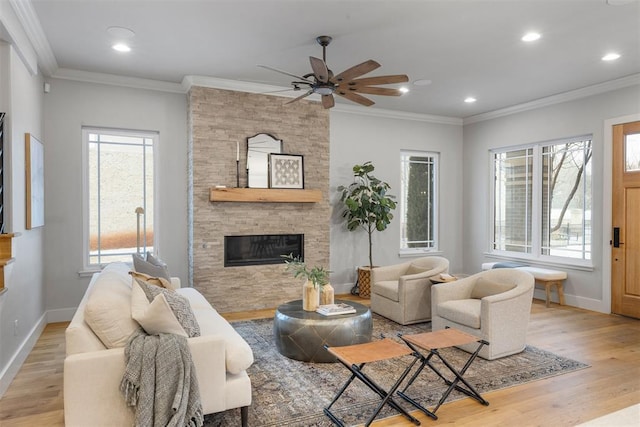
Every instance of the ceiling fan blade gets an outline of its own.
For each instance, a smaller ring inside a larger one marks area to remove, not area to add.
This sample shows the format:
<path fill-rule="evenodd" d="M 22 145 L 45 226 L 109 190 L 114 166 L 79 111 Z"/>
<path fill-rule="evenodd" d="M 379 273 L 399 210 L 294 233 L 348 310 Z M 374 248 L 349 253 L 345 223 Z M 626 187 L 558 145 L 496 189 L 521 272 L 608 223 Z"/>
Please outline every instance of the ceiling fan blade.
<path fill-rule="evenodd" d="M 323 107 L 326 109 L 332 108 L 335 104 L 335 101 L 333 95 L 329 94 L 330 95 L 322 95 L 321 99 Z"/>
<path fill-rule="evenodd" d="M 352 91 L 343 91 L 339 90 L 335 92 L 335 93 L 348 99 L 352 101 L 360 104 L 366 106 L 370 106 L 374 104 L 375 104 L 375 102 Z"/>
<path fill-rule="evenodd" d="M 364 78 L 353 80 L 347 83 L 350 86 L 354 85 L 363 86 L 380 85 L 400 83 L 404 83 L 409 81 L 408 75 L 388 75 L 386 76 L 381 76 Z"/>
<path fill-rule="evenodd" d="M 367 86 L 354 86 L 347 89 L 353 92 L 376 95 L 393 96 L 399 96 L 403 94 L 400 90 L 396 89 Z"/>
<path fill-rule="evenodd" d="M 369 60 L 354 66 L 333 77 L 331 80 L 332 83 L 338 84 L 342 82 L 347 82 L 352 80 L 360 76 L 368 73 L 380 67 L 380 64 L 373 60 Z"/>
<path fill-rule="evenodd" d="M 323 83 L 327 83 L 329 78 L 329 72 L 325 62 L 318 58 L 313 57 L 309 57 L 310 61 L 311 67 L 317 80 Z"/>
<path fill-rule="evenodd" d="M 303 77 L 295 75 L 291 73 L 271 67 L 270 66 L 262 65 L 258 64 L 258 67 L 264 68 L 273 71 L 293 77 L 306 83 L 312 84 L 313 82 Z"/>
<path fill-rule="evenodd" d="M 295 102 L 304 98 L 312 94 L 313 92 L 314 91 L 310 90 L 308 91 L 302 95 L 295 98 L 285 103 L 285 105 Z"/>

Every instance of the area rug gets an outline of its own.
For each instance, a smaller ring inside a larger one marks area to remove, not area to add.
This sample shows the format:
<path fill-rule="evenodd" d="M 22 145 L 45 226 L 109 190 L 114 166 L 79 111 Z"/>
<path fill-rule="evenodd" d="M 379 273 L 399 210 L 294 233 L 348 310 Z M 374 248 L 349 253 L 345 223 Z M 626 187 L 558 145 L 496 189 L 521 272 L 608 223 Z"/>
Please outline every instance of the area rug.
<path fill-rule="evenodd" d="M 232 323 L 234 327 L 253 349 L 255 362 L 248 370 L 253 390 L 253 402 L 249 412 L 249 427 L 288 426 L 293 427 L 332 426 L 331 422 L 323 413 L 323 408 L 327 406 L 350 375 L 349 371 L 339 363 L 309 363 L 292 360 L 279 354 L 274 343 L 272 318 Z M 492 361 L 477 358 L 464 376 L 480 393 L 484 393 L 585 368 L 587 365 L 528 345 L 522 353 Z M 332 412 L 347 425 L 357 425 L 365 422 L 380 401 L 375 394 L 356 379 L 332 408 Z M 424 406 L 432 408 L 446 389 L 446 385 L 430 369 L 425 369 L 407 393 Z M 413 358 L 407 357 L 369 364 L 364 369 L 387 390 Z M 399 325 L 374 314 L 374 340 L 382 335 L 398 340 L 397 333 L 409 334 L 431 331 L 431 322 L 406 326 Z M 236 409 L 206 416 L 204 426 L 211 427 L 240 426 L 240 411 Z M 461 350 L 451 348 L 440 351 L 444 357 L 460 370 L 470 355 Z M 395 410 L 385 407 L 379 418 L 397 414 Z M 447 402 L 467 397 L 455 391 L 448 398 Z M 416 409 L 401 399 L 396 400 L 409 411 Z"/>

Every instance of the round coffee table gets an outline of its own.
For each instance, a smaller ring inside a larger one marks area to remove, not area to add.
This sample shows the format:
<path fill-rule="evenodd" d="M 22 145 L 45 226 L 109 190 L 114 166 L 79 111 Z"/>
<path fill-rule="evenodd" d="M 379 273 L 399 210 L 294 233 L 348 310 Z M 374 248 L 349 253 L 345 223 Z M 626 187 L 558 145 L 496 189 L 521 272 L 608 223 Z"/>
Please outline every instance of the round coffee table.
<path fill-rule="evenodd" d="M 336 358 L 326 351 L 323 345 L 336 346 L 342 346 L 370 342 L 373 324 L 370 309 L 366 306 L 352 301 L 336 300 L 336 303 L 346 303 L 356 308 L 356 313 L 332 316 L 325 316 L 315 312 L 303 311 L 302 306 L 302 299 L 281 304 L 276 310 L 274 320 L 274 337 L 277 349 L 283 355 L 289 358 L 306 362 L 327 363 L 335 362 Z"/>

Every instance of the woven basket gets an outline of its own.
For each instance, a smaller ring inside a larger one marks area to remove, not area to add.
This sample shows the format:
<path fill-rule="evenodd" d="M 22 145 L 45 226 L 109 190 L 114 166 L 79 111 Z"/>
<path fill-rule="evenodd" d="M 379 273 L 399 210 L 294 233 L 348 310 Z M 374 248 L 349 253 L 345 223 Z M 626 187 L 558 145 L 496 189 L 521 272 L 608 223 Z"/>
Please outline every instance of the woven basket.
<path fill-rule="evenodd" d="M 371 270 L 369 266 L 364 267 L 358 267 L 358 293 L 360 297 L 369 298 L 371 289 Z"/>

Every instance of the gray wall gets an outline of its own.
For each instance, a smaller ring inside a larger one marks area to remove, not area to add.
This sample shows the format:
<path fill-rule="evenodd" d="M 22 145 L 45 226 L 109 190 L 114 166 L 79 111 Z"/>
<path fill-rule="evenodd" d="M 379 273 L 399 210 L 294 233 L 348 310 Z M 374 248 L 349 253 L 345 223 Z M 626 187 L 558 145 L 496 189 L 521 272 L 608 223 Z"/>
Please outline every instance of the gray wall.
<path fill-rule="evenodd" d="M 170 273 L 186 283 L 187 277 L 187 105 L 186 94 L 172 93 L 56 79 L 50 79 L 51 91 L 44 97 L 44 139 L 52 149 L 46 151 L 46 179 L 49 184 L 46 189 L 45 268 L 47 280 L 47 306 L 51 319 L 67 320 L 80 301 L 90 278 L 77 274 L 83 269 L 82 149 L 81 128 L 85 125 L 89 126 L 159 131 L 157 188 L 158 196 L 156 223 L 159 256 L 169 264 Z"/>
<path fill-rule="evenodd" d="M 330 159 L 330 198 L 333 208 L 331 224 L 331 278 L 333 286 L 345 291 L 356 282 L 356 266 L 368 265 L 368 248 L 367 233 L 363 230 L 348 232 L 341 217 L 342 205 L 339 201 L 338 186 L 350 184 L 353 180 L 352 166 L 370 160 L 376 168 L 373 175 L 391 184 L 390 193 L 400 198 L 400 150 L 420 150 L 440 153 L 439 193 L 440 203 L 439 217 L 440 253 L 451 261 L 451 271 L 460 272 L 463 267 L 462 246 L 463 201 L 461 188 L 463 172 L 461 168 L 463 143 L 461 123 L 443 118 L 439 124 L 435 121 L 388 118 L 365 113 L 359 114 L 336 109 L 331 112 L 330 123 L 331 154 Z M 373 261 L 375 265 L 387 265 L 411 260 L 399 257 L 400 241 L 399 207 L 395 212 L 395 218 L 384 232 L 375 232 L 373 239 Z"/>
<path fill-rule="evenodd" d="M 32 76 L 11 46 L 0 43 L 0 110 L 7 113 L 5 120 L 5 187 L 8 191 L 5 197 L 5 216 L 8 222 L 7 232 L 20 233 L 20 236 L 13 239 L 13 255 L 15 262 L 6 266 L 5 285 L 7 291 L 0 296 L 0 396 L 1 396 L 37 338 L 46 321 L 45 316 L 43 265 L 43 245 L 44 227 L 25 231 L 26 219 L 25 178 L 25 133 L 31 133 L 43 141 L 45 154 L 52 151 L 52 146 L 44 137 L 42 130 L 42 78 L 38 75 Z M 48 180 L 45 184 L 45 193 L 50 187 Z"/>
<path fill-rule="evenodd" d="M 605 120 L 640 113 L 640 86 L 633 86 L 606 93 L 494 119 L 464 125 L 464 157 L 463 168 L 465 173 L 462 187 L 465 207 L 464 226 L 465 233 L 464 248 L 464 266 L 466 271 L 479 271 L 482 263 L 496 260 L 486 257 L 489 246 L 489 228 L 491 208 L 488 197 L 491 177 L 488 149 L 549 140 L 585 134 L 593 134 L 593 210 L 592 214 L 593 272 L 563 266 L 550 268 L 564 269 L 569 274 L 564 288 L 568 305 L 606 312 L 610 309 L 607 299 L 609 252 L 609 230 L 603 230 L 603 217 L 612 209 L 606 195 L 610 188 L 604 188 L 611 169 L 610 162 L 605 162 L 612 147 L 604 145 Z"/>

